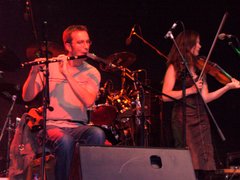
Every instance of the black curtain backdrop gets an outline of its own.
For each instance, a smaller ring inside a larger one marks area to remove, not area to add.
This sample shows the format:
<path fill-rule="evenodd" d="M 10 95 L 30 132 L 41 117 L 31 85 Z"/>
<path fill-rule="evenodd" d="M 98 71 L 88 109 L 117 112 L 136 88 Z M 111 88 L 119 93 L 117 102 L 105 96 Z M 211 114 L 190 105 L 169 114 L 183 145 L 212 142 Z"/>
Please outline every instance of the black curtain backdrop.
<path fill-rule="evenodd" d="M 83 24 L 88 26 L 93 43 L 91 51 L 97 55 L 104 58 L 116 52 L 128 51 L 134 53 L 137 57 L 135 62 L 127 68 L 131 70 L 144 69 L 148 72 L 148 78 L 151 86 L 160 92 L 163 78 L 166 68 L 165 64 L 166 60 L 135 36 L 132 37 L 132 43 L 126 47 L 125 41 L 128 36 L 134 24 L 140 25 L 135 30 L 139 33 L 148 41 L 164 54 L 167 55 L 173 43 L 168 39 L 164 39 L 164 36 L 173 23 L 179 20 L 183 22 L 186 29 L 193 29 L 197 31 L 201 34 L 201 43 L 202 45 L 201 54 L 207 56 L 223 16 L 226 11 L 229 13 L 221 32 L 235 35 L 240 38 L 240 5 L 238 0 L 223 0 L 201 1 L 197 0 L 193 1 L 188 0 L 178 1 L 140 0 L 125 1 L 103 0 L 99 1 L 90 0 L 86 1 L 82 0 L 31 0 L 34 22 L 26 14 L 26 4 L 27 0 L 1 0 L 0 5 L 0 45 L 6 47 L 16 55 L 17 59 L 10 59 L 0 58 L 0 68 L 2 68 L 2 63 L 13 64 L 30 60 L 26 56 L 26 50 L 30 45 L 47 38 L 48 40 L 62 45 L 62 40 L 61 36 L 63 31 L 68 25 L 75 24 Z M 226 138 L 226 142 L 222 142 L 214 125 L 212 125 L 213 140 L 215 148 L 218 163 L 224 165 L 227 152 L 231 152 L 240 151 L 239 135 L 240 123 L 240 104 L 239 100 L 240 90 L 235 90 L 228 92 L 216 101 L 209 103 L 209 106 L 215 118 Z M 162 103 L 159 99 L 155 97 L 156 92 L 152 92 L 152 126 L 150 138 L 150 145 L 157 147 L 172 147 L 171 129 L 169 122 L 171 103 Z M 210 60 L 215 62 L 228 72 L 233 77 L 240 79 L 240 58 L 226 42 L 218 40 L 212 53 Z M 3 69 L 4 73 L 4 77 L 0 79 L 0 87 L 5 87 L 7 83 L 21 87 L 28 74 L 29 68 L 15 68 L 10 71 Z M 11 98 L 1 94 L 0 99 L 0 127 L 1 131 L 6 118 L 7 113 L 11 105 Z M 120 72 L 111 73 L 100 70 L 102 77 L 101 86 L 109 79 L 113 79 L 115 89 L 120 89 Z M 18 97 L 17 102 L 12 114 L 12 120 L 15 121 L 16 117 L 21 117 L 25 109 L 25 103 L 23 103 L 20 96 L 21 92 L 13 90 Z M 7 137 L 5 134 L 0 146 L 0 170 L 5 169 L 6 149 Z M 208 78 L 210 90 L 214 90 L 222 86 L 217 80 L 210 76 Z M 175 37 L 182 29 L 180 24 L 173 32 Z M 30 106 L 34 104 L 41 104 L 41 97 L 39 101 L 26 104 Z M 37 36 L 34 35 L 33 26 L 35 27 Z M 44 21 L 48 22 L 46 26 L 42 25 Z M 98 64 L 93 62 L 96 67 L 99 68 Z"/>

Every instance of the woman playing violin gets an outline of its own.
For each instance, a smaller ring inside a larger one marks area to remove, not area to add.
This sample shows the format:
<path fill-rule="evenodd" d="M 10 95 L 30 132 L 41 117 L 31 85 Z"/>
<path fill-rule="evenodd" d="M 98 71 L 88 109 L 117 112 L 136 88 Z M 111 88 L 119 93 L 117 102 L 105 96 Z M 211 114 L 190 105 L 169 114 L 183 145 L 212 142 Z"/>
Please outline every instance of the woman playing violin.
<path fill-rule="evenodd" d="M 198 178 L 202 179 L 200 176 L 206 172 L 211 171 L 216 169 L 214 158 L 214 155 L 211 137 L 210 125 L 208 116 L 203 100 L 207 103 L 217 99 L 230 89 L 235 89 L 240 88 L 240 84 L 236 79 L 232 78 L 231 81 L 221 88 L 215 91 L 211 92 L 208 91 L 208 85 L 206 79 L 206 74 L 204 74 L 202 78 L 199 78 L 200 71 L 197 67 L 197 59 L 201 47 L 200 42 L 200 36 L 197 32 L 188 30 L 179 34 L 176 39 L 176 42 L 187 63 L 190 73 L 187 73 L 185 80 L 185 87 L 186 103 L 195 106 L 196 108 L 186 106 L 186 144 L 190 151 L 191 156 L 194 169 Z M 164 79 L 162 92 L 176 99 L 182 99 L 183 95 L 182 86 L 183 81 L 182 77 L 185 67 L 181 57 L 174 44 L 173 45 L 168 56 L 167 69 Z M 171 123 L 172 123 L 172 128 L 175 146 L 178 148 L 185 148 L 182 133 L 183 107 L 183 103 L 175 103 L 173 107 Z M 174 101 L 168 97 L 163 96 L 163 101 Z M 196 85 L 194 85 L 193 80 L 195 81 Z M 201 93 L 202 99 L 200 96 L 199 91 Z"/>

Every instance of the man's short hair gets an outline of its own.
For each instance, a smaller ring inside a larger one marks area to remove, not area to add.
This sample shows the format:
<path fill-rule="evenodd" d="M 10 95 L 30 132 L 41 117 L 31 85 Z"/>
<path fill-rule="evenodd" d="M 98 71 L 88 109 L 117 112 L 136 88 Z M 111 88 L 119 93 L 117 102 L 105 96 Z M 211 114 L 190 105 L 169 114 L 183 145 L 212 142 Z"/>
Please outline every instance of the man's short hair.
<path fill-rule="evenodd" d="M 64 30 L 62 38 L 63 38 L 63 42 L 64 44 L 67 43 L 71 43 L 72 39 L 71 34 L 76 31 L 84 31 L 88 32 L 87 26 L 83 25 L 72 25 L 68 27 Z"/>

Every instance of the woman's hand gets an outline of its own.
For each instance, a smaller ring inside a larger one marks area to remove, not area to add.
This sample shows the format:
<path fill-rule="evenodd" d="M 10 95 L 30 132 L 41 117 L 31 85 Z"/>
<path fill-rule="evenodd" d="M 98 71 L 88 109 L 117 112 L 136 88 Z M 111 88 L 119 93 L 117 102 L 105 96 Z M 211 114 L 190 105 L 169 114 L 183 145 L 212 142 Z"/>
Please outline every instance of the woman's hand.
<path fill-rule="evenodd" d="M 240 88 L 240 82 L 234 78 L 231 79 L 232 82 L 231 82 L 225 85 L 230 89 L 236 89 Z"/>
<path fill-rule="evenodd" d="M 203 80 L 202 79 L 198 80 L 197 82 L 195 82 L 196 86 L 194 84 L 192 87 L 191 85 L 190 90 L 190 94 L 194 94 L 198 92 L 198 90 L 197 89 L 198 88 L 200 90 L 202 89 L 203 85 Z M 197 86 L 197 87 L 196 89 L 196 87 Z"/>

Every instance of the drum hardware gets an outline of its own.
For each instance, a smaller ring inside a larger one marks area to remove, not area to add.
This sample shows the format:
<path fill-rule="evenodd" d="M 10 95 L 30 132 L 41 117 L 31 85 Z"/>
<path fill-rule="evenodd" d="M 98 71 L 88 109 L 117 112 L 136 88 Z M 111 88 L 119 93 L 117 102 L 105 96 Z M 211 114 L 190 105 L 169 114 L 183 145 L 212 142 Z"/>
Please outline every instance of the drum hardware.
<path fill-rule="evenodd" d="M 128 52 L 118 52 L 111 55 L 106 58 L 105 66 L 101 66 L 101 69 L 104 71 L 116 71 L 121 70 L 121 68 L 126 68 L 134 63 L 136 59 L 136 55 L 132 53 Z M 111 65 L 115 65 L 113 66 L 109 66 L 109 64 Z M 122 67 L 120 68 L 118 67 Z"/>
<path fill-rule="evenodd" d="M 119 53 L 115 53 L 109 56 L 105 59 L 99 57 L 93 54 L 89 53 L 86 55 L 87 57 L 96 61 L 100 63 L 100 69 L 107 72 L 113 71 L 112 72 L 120 70 L 121 71 L 124 73 L 125 71 L 130 72 L 131 72 L 130 70 L 125 67 L 127 67 L 133 64 L 136 59 L 136 55 L 132 53 L 128 52 L 117 52 Z M 127 77 L 128 75 L 130 79 L 131 77 L 131 75 L 127 74 Z"/>
<path fill-rule="evenodd" d="M 89 124 L 87 125 L 94 126 L 98 127 L 104 131 L 106 138 L 107 141 L 105 143 L 105 145 L 118 145 L 120 142 L 121 144 L 120 137 L 120 133 L 118 129 L 113 125 L 109 126 L 105 125 L 97 125 L 93 124 Z M 107 142 L 107 144 L 106 143 Z"/>
<path fill-rule="evenodd" d="M 127 146 L 128 145 L 141 145 L 148 146 L 149 132 L 149 126 L 145 120 L 145 113 L 144 115 L 145 106 L 141 104 L 144 103 L 143 91 L 144 91 L 140 81 L 137 78 L 136 74 L 135 74 L 129 70 L 126 72 L 131 76 L 132 84 L 131 88 L 127 88 L 126 89 L 126 84 L 123 85 L 118 96 L 115 97 L 117 103 L 121 103 L 122 103 L 120 107 L 125 109 L 119 111 L 118 120 L 120 125 L 118 125 L 120 129 L 121 131 L 122 129 L 123 142 L 125 142 Z M 124 98 L 128 101 L 121 100 L 121 98 Z M 125 103 L 129 106 L 126 107 L 124 103 Z M 129 93 L 126 91 L 129 89 Z M 117 104 L 113 105 L 117 106 Z M 124 82 L 126 81 L 121 81 Z"/>
<path fill-rule="evenodd" d="M 137 145 L 135 143 L 135 138 L 134 134 L 135 130 L 133 120 L 132 122 L 133 117 L 130 118 L 129 117 L 127 121 L 117 121 L 114 125 L 117 130 L 118 130 L 119 134 L 119 141 L 120 141 L 119 145 L 129 145 L 133 146 Z"/>
<path fill-rule="evenodd" d="M 132 101 L 131 97 L 130 99 L 129 97 L 129 93 L 126 92 L 126 90 L 130 87 L 126 88 L 126 78 L 127 78 L 134 82 L 135 80 L 135 73 L 134 73 L 130 70 L 127 68 L 121 66 L 118 68 L 122 71 L 121 76 L 121 89 L 118 94 L 112 97 L 109 97 L 109 98 L 112 102 L 118 109 L 120 113 L 123 113 L 131 109 Z M 137 90 L 135 85 L 133 82 L 134 87 L 130 89 L 132 90 L 131 91 Z"/>
<path fill-rule="evenodd" d="M 101 97 L 105 98 L 105 102 L 103 102 L 109 104 L 107 96 L 108 97 L 110 95 L 113 90 L 113 84 L 112 80 L 107 80 L 104 84 L 104 86 L 100 88 L 99 92 L 100 94 L 99 93 L 99 98 Z"/>
<path fill-rule="evenodd" d="M 132 100 L 128 97 L 124 89 L 121 89 L 119 92 L 110 94 L 107 98 L 108 98 L 108 100 L 112 105 L 116 107 L 119 113 L 123 113 L 131 109 Z"/>

